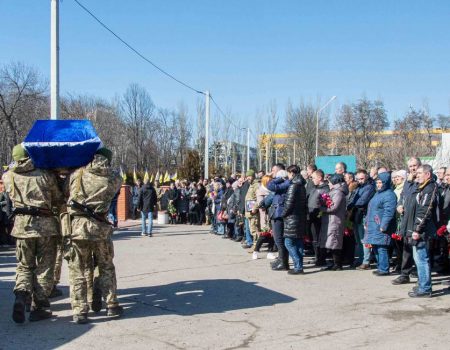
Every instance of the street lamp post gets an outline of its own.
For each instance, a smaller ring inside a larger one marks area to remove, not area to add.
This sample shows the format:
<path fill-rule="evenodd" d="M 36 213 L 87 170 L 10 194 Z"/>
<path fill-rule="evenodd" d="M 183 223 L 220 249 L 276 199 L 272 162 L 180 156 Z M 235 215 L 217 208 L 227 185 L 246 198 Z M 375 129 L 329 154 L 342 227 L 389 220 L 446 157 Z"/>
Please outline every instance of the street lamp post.
<path fill-rule="evenodd" d="M 51 3 L 51 119 L 55 120 L 59 118 L 60 111 L 59 90 L 59 0 L 52 0 Z"/>
<path fill-rule="evenodd" d="M 316 150 L 315 155 L 317 158 L 318 154 L 319 136 L 319 118 L 320 112 L 326 108 L 332 101 L 336 99 L 336 96 L 334 96 L 330 98 L 326 104 L 317 111 L 316 116 Z"/>

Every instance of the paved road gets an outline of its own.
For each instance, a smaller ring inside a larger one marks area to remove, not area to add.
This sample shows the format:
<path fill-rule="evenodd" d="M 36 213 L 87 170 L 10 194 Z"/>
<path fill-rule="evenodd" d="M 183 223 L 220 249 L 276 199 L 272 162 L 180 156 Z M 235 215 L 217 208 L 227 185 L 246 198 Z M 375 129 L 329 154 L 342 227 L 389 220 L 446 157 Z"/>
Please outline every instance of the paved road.
<path fill-rule="evenodd" d="M 0 349 L 144 349 L 237 349 L 244 348 L 267 349 L 368 349 L 448 349 L 450 341 L 450 296 L 441 284 L 435 285 L 436 296 L 430 299 L 411 300 L 406 294 L 413 285 L 391 286 L 391 277 L 378 278 L 366 271 L 319 272 L 314 268 L 307 268 L 308 274 L 301 276 L 291 276 L 283 272 L 270 272 L 267 259 L 255 260 L 236 243 L 208 234 L 206 227 L 188 226 L 173 226 L 157 227 L 154 238 L 140 237 L 137 225 L 127 227 L 115 233 L 116 262 L 120 301 L 126 310 L 123 319 L 111 321 L 101 314 L 92 318 L 92 323 L 85 325 L 72 324 L 68 293 L 66 264 L 63 272 L 62 285 L 64 296 L 53 303 L 54 319 L 34 323 L 14 324 L 10 317 L 13 300 L 12 289 L 14 278 L 15 259 L 13 251 L 0 250 Z"/>

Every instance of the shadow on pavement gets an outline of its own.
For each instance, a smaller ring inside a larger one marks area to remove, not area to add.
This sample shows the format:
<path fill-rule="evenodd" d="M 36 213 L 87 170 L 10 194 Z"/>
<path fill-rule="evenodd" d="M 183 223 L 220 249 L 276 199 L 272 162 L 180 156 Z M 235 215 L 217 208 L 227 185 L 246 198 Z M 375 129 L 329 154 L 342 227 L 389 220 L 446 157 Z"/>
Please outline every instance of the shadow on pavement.
<path fill-rule="evenodd" d="M 153 236 L 157 238 L 158 237 L 184 236 L 195 235 L 207 235 L 207 230 L 196 230 L 192 229 L 192 230 L 187 232 L 183 231 L 167 231 L 161 232 L 159 227 L 155 227 L 153 232 Z M 141 238 L 141 230 L 136 228 L 132 229 L 126 229 L 114 232 L 113 237 L 114 241 L 124 240 L 128 240 L 132 238 Z"/>
<path fill-rule="evenodd" d="M 124 289 L 118 291 L 121 303 L 126 309 L 125 317 L 130 318 L 145 317 L 172 314 L 187 316 L 199 314 L 218 313 L 243 309 L 249 309 L 293 302 L 295 299 L 291 297 L 257 285 L 253 282 L 248 282 L 237 279 L 218 279 L 214 280 L 204 280 L 184 281 L 163 285 Z"/>

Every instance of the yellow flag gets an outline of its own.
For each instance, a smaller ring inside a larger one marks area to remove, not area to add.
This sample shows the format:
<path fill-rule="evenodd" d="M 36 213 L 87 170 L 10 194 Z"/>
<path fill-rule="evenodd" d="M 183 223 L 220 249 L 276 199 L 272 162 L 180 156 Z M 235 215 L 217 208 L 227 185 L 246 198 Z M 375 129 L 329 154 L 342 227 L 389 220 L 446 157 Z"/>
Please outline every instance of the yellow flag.
<path fill-rule="evenodd" d="M 150 177 L 150 183 L 153 183 L 154 179 L 154 177 L 153 172 Z"/>
<path fill-rule="evenodd" d="M 155 176 L 155 181 L 159 181 L 161 183 L 160 179 L 160 175 L 159 171 L 158 171 Z"/>
<path fill-rule="evenodd" d="M 122 166 L 120 166 L 120 176 L 122 177 L 123 181 L 123 183 L 126 183 L 127 177 L 126 173 L 123 171 Z"/>
<path fill-rule="evenodd" d="M 168 171 L 166 171 L 164 178 L 164 183 L 166 183 L 170 182 L 171 179 L 170 178 Z"/>
<path fill-rule="evenodd" d="M 164 180 L 162 173 L 159 178 L 159 183 L 162 184 L 163 184 L 163 180 Z"/>
<path fill-rule="evenodd" d="M 137 184 L 138 180 L 137 174 L 136 171 L 136 167 L 134 167 L 133 172 L 133 178 L 134 184 Z"/>
<path fill-rule="evenodd" d="M 147 169 L 146 168 L 144 175 L 144 183 L 146 184 L 148 183 L 150 179 L 149 178 L 149 174 Z"/>
<path fill-rule="evenodd" d="M 175 181 L 178 180 L 177 172 L 174 172 L 176 173 L 171 176 L 171 180 Z"/>

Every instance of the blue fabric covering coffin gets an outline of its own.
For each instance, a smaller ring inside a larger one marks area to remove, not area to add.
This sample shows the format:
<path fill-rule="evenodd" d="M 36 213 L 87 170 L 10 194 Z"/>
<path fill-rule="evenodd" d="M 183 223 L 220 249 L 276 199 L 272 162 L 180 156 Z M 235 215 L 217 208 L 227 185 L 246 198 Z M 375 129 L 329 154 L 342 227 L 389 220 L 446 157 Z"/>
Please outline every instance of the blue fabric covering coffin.
<path fill-rule="evenodd" d="M 35 166 L 39 168 L 46 168 L 79 167 L 88 164 L 93 158 L 96 151 L 101 145 L 101 141 L 96 132 L 93 126 L 89 120 L 37 120 L 29 132 L 23 144 L 25 148 L 28 152 Z"/>

